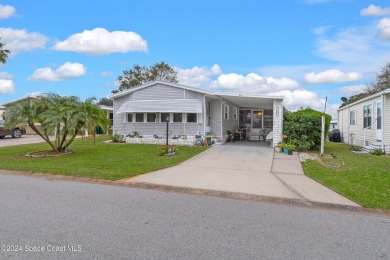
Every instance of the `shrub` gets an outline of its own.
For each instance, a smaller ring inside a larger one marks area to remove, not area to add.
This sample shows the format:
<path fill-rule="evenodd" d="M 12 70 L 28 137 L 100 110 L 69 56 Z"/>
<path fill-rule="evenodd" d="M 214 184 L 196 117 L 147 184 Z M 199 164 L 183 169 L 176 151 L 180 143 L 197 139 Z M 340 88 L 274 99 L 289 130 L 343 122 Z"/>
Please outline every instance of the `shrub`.
<path fill-rule="evenodd" d="M 319 148 L 321 143 L 321 120 L 323 113 L 309 108 L 301 109 L 295 112 L 289 113 L 285 115 L 284 122 L 284 134 L 287 135 L 288 142 L 295 145 L 297 150 L 301 151 L 304 150 L 314 150 Z M 330 124 L 331 116 L 326 114 L 325 117 L 325 129 L 329 129 Z"/>
<path fill-rule="evenodd" d="M 371 153 L 374 155 L 384 155 L 384 153 L 381 148 L 375 148 Z"/>
<path fill-rule="evenodd" d="M 172 155 L 176 153 L 177 149 L 178 148 L 174 145 L 170 144 L 171 145 L 165 145 L 158 147 L 158 154 L 161 156 L 166 154 L 170 154 Z"/>

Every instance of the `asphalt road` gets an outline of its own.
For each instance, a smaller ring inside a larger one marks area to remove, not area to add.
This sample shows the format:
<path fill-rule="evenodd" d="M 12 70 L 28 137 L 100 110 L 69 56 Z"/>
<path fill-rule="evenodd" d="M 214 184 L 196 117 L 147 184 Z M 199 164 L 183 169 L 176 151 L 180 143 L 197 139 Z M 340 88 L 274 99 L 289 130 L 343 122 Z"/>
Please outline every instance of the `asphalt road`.
<path fill-rule="evenodd" d="M 0 259 L 390 259 L 390 217 L 329 210 L 323 210 L 227 199 L 96 184 L 48 179 L 28 176 L 0 174 Z"/>

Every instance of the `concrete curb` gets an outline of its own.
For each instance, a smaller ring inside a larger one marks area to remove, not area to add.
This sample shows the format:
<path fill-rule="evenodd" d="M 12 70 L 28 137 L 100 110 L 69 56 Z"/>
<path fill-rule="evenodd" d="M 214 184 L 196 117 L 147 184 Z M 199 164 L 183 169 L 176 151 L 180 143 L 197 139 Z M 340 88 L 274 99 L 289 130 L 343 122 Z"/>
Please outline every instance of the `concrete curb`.
<path fill-rule="evenodd" d="M 171 192 L 199 195 L 222 198 L 255 201 L 266 203 L 273 203 L 277 204 L 297 206 L 305 208 L 310 208 L 345 211 L 347 212 L 371 214 L 378 215 L 382 215 L 390 217 L 390 210 L 383 209 L 367 208 L 344 205 L 313 202 L 305 200 L 301 200 L 257 195 L 241 193 L 220 191 L 203 189 L 199 189 L 161 185 L 146 183 L 140 183 L 126 182 L 119 180 L 115 181 L 99 179 L 88 178 L 75 176 L 57 175 L 48 174 L 6 170 L 1 170 L 0 174 L 9 175 L 20 175 L 37 177 L 49 180 L 57 180 L 81 182 L 126 187 L 138 188 L 152 190 Z"/>

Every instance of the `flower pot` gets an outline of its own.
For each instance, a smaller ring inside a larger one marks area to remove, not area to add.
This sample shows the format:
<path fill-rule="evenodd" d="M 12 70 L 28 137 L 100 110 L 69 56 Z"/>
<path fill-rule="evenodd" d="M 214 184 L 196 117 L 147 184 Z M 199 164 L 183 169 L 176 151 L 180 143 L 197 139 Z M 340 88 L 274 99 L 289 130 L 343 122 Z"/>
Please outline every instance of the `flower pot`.
<path fill-rule="evenodd" d="M 275 149 L 276 152 L 281 152 L 282 148 L 281 150 L 281 147 L 276 146 Z"/>
<path fill-rule="evenodd" d="M 288 153 L 289 149 L 287 148 L 283 148 L 283 152 L 286 153 Z"/>
<path fill-rule="evenodd" d="M 293 154 L 293 150 L 288 150 L 288 155 L 292 155 Z"/>

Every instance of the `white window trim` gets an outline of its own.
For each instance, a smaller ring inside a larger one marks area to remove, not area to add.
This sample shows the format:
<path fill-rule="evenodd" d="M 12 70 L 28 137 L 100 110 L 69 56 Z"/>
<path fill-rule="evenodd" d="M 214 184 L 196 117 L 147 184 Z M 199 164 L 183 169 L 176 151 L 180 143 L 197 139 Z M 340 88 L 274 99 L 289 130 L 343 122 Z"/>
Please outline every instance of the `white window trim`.
<path fill-rule="evenodd" d="M 375 107 L 371 104 L 367 104 L 369 105 L 363 106 L 363 128 L 368 128 L 369 126 L 372 130 L 373 124 L 373 107 Z M 365 119 L 365 108 L 368 107 L 370 108 L 370 115 L 366 117 L 368 117 L 371 118 L 370 123 L 372 123 L 368 126 L 366 126 L 364 125 Z"/>
<path fill-rule="evenodd" d="M 134 112 L 133 119 L 133 123 L 145 123 L 146 121 L 146 113 L 142 113 L 136 112 L 135 114 Z M 137 122 L 136 117 L 137 114 L 143 114 L 143 121 L 141 122 Z"/>
<path fill-rule="evenodd" d="M 174 112 L 176 113 L 171 113 L 172 117 L 171 115 L 170 119 L 171 117 L 170 122 L 173 123 L 184 123 L 185 122 L 185 118 L 184 114 L 186 113 L 178 113 Z M 182 121 L 180 122 L 174 122 L 173 114 L 174 115 L 175 114 L 182 114 Z"/>
<path fill-rule="evenodd" d="M 225 104 L 224 103 L 223 112 L 223 116 L 224 120 L 229 120 L 229 105 Z"/>
<path fill-rule="evenodd" d="M 357 123 L 357 110 L 351 110 L 350 113 L 350 120 L 349 124 L 351 125 L 356 125 Z M 352 124 L 352 119 L 351 115 L 353 111 L 354 117 L 353 119 L 354 123 Z"/>
<path fill-rule="evenodd" d="M 166 118 L 163 119 L 162 116 L 162 114 L 169 114 L 169 121 L 171 124 L 172 120 L 172 113 L 162 112 L 158 113 L 160 114 L 159 117 L 160 121 L 158 122 L 162 123 L 166 123 Z"/>
<path fill-rule="evenodd" d="M 237 107 L 233 107 L 233 119 L 236 120 L 238 119 L 238 108 Z"/>
<path fill-rule="evenodd" d="M 189 124 L 193 123 L 192 124 L 198 123 L 199 114 L 197 113 L 185 113 L 185 123 L 191 123 Z M 188 122 L 187 120 L 188 114 L 195 114 L 196 116 L 196 121 L 194 122 Z"/>
<path fill-rule="evenodd" d="M 134 113 L 126 113 L 125 118 L 126 116 L 125 121 L 127 123 L 133 123 L 134 121 Z M 128 114 L 132 114 L 132 121 L 128 121 Z"/>

